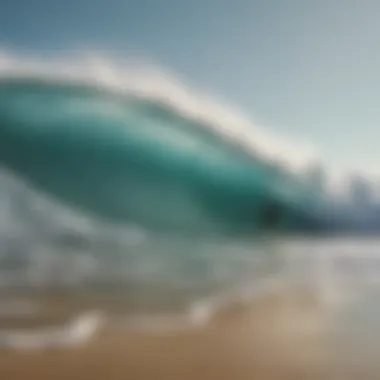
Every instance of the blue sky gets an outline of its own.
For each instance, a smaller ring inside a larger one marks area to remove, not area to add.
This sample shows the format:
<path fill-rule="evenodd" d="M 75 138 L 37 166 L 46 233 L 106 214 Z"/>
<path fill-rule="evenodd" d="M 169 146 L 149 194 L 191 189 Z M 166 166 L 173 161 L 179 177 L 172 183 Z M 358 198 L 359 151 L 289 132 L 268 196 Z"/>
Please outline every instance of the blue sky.
<path fill-rule="evenodd" d="M 60 51 L 89 47 L 121 55 L 140 50 L 190 82 L 217 93 L 223 98 L 239 106 L 259 124 L 265 125 L 272 131 L 306 140 L 314 144 L 327 160 L 365 170 L 380 172 L 380 106 L 380 1 L 376 0 L 32 0 L 1 0 L 0 5 L 0 44 L 9 49 L 50 55 Z"/>

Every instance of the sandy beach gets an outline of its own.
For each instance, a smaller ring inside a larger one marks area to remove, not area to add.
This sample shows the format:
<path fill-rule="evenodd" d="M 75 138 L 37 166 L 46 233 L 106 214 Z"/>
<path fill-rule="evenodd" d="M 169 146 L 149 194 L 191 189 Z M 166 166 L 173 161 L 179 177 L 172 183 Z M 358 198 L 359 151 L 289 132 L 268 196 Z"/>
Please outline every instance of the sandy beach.
<path fill-rule="evenodd" d="M 80 347 L 31 350 L 17 350 L 3 349 L 0 353 L 0 378 L 16 380 L 31 379 L 93 379 L 168 379 L 185 380 L 189 379 L 212 380 L 237 379 L 241 380 L 320 379 L 331 378 L 326 371 L 326 345 L 324 333 L 324 315 L 318 309 L 317 305 L 304 297 L 291 297 L 274 293 L 256 300 L 250 306 L 238 304 L 220 312 L 217 317 L 201 328 L 178 331 L 164 331 L 155 334 L 142 331 L 134 331 L 119 324 L 108 323 L 88 342 Z M 59 312 L 39 321 L 41 326 L 61 320 L 63 313 Z M 38 324 L 38 318 L 26 318 L 25 326 L 34 326 Z M 22 322 L 12 319 L 18 328 L 23 326 Z M 3 320 L 3 326 L 10 322 Z M 58 304 L 62 305 L 62 299 Z"/>

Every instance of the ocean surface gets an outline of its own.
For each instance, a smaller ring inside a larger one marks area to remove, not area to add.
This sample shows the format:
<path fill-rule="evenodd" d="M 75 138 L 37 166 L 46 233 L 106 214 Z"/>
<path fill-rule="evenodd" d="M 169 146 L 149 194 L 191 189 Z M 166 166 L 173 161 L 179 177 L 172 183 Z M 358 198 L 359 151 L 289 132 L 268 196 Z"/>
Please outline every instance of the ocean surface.
<path fill-rule="evenodd" d="M 310 162 L 303 150 L 263 134 L 235 113 L 168 79 L 163 73 L 134 66 L 121 74 L 103 63 L 38 62 L 4 55 L 0 63 L 0 291 L 0 317 L 11 319 L 18 315 L 35 315 L 53 299 L 79 316 L 90 316 L 80 320 L 75 330 L 84 336 L 94 328 L 97 312 L 118 321 L 128 328 L 146 331 L 162 331 L 200 327 L 213 321 L 219 313 L 237 302 L 249 305 L 254 299 L 279 290 L 294 289 L 309 293 L 328 317 L 327 323 L 331 344 L 340 344 L 338 351 L 343 352 L 342 347 L 356 348 L 373 353 L 377 350 L 375 335 L 380 293 L 380 239 L 358 237 L 305 237 L 297 226 L 318 227 L 322 217 L 318 193 L 311 185 L 301 180 L 300 167 Z M 5 326 L 0 335 L 0 345 L 39 347 L 61 338 L 60 334 L 42 331 L 30 335 L 14 334 Z"/>

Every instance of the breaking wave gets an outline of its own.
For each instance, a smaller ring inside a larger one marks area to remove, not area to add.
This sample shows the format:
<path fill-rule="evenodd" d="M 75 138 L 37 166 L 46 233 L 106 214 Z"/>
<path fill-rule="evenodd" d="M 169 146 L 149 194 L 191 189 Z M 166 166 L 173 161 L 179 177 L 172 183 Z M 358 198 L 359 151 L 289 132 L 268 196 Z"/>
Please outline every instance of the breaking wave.
<path fill-rule="evenodd" d="M 15 289 L 32 299 L 40 290 L 65 288 L 91 299 L 93 292 L 112 294 L 128 308 L 127 325 L 135 329 L 162 331 L 200 326 L 236 299 L 251 299 L 253 294 L 264 294 L 275 284 L 284 284 L 283 275 L 285 250 L 282 239 L 268 239 L 267 230 L 296 231 L 302 227 L 319 228 L 328 218 L 313 188 L 302 180 L 302 172 L 316 161 L 303 144 L 297 146 L 263 132 L 231 108 L 214 101 L 203 93 L 196 93 L 166 74 L 147 65 L 126 64 L 119 67 L 99 59 L 42 61 L 2 54 L 0 60 L 0 288 Z M 68 335 L 57 330 L 27 333 L 7 330 L 0 338 L 0 344 L 14 348 L 54 345 Z M 103 310 L 114 307 L 101 299 L 94 303 Z M 253 236 L 252 232 L 262 227 L 265 231 L 259 236 Z M 313 264 L 308 261 L 306 268 L 313 268 Z M 311 282 L 303 268 L 301 273 Z"/>
<path fill-rule="evenodd" d="M 125 67 L 122 72 L 98 61 L 82 65 L 17 60 L 4 56 L 0 63 L 0 162 L 14 174 L 60 202 L 80 212 L 112 221 L 130 222 L 155 229 L 178 230 L 193 232 L 251 231 L 260 227 L 298 228 L 307 222 L 317 223 L 316 208 L 309 198 L 313 192 L 297 173 L 312 161 L 303 148 L 286 143 L 261 132 L 236 112 L 182 86 L 162 73 L 137 66 Z"/>

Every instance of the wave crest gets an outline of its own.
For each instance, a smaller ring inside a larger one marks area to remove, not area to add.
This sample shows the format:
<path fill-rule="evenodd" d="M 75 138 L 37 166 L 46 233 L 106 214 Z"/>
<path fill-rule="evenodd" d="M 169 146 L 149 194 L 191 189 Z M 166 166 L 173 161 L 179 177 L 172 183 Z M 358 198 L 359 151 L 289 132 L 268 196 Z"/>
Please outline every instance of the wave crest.
<path fill-rule="evenodd" d="M 163 70 L 146 63 L 141 64 L 131 61 L 126 61 L 122 65 L 118 65 L 100 55 L 90 54 L 80 58 L 42 59 L 18 56 L 2 53 L 0 57 L 0 78 L 4 79 L 15 78 L 33 78 L 42 82 L 51 81 L 63 83 L 82 83 L 103 89 L 107 91 L 129 93 L 136 97 L 156 102 L 164 108 L 180 117 L 189 119 L 216 133 L 225 139 L 234 141 L 242 148 L 255 154 L 259 154 L 271 160 L 282 163 L 290 169 L 298 171 L 303 169 L 316 161 L 315 151 L 305 143 L 296 143 L 274 135 L 262 128 L 258 127 L 235 108 L 214 99 L 203 91 L 196 91 Z"/>

